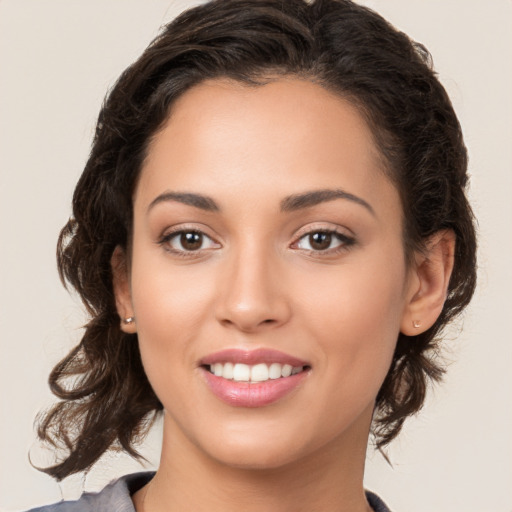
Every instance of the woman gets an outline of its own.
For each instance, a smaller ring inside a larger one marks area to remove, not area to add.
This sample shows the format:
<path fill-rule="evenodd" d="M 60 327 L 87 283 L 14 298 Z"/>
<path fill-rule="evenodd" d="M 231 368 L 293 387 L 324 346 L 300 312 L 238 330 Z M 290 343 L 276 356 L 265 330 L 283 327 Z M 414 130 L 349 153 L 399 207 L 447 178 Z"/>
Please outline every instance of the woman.
<path fill-rule="evenodd" d="M 42 510 L 232 510 L 388 510 L 381 499 L 363 490 L 364 462 L 369 431 L 380 449 L 397 436 L 406 418 L 421 408 L 428 380 L 438 380 L 443 372 L 434 359 L 439 331 L 468 304 L 475 287 L 475 239 L 471 212 L 465 197 L 467 159 L 459 125 L 448 98 L 431 69 L 428 53 L 371 11 L 346 1 L 222 0 L 191 9 L 169 24 L 135 64 L 123 73 L 101 110 L 91 154 L 75 191 L 72 220 L 63 228 L 58 247 L 60 275 L 79 292 L 91 316 L 81 343 L 54 370 L 50 378 L 53 392 L 63 400 L 40 422 L 40 439 L 66 449 L 63 459 L 45 471 L 58 479 L 89 468 L 109 447 L 118 446 L 136 456 L 134 445 L 159 413 L 165 418 L 162 457 L 157 474 L 141 474 L 118 480 L 99 494 Z"/>

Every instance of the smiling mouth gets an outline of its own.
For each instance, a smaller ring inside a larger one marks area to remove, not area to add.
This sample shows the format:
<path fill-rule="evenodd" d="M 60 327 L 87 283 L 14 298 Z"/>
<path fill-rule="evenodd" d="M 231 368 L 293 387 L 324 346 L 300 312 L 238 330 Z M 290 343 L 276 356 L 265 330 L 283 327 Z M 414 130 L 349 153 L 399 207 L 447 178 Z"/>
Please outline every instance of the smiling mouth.
<path fill-rule="evenodd" d="M 262 363 L 251 365 L 240 363 L 234 363 L 228 362 L 224 363 L 218 362 L 213 364 L 202 366 L 207 370 L 214 375 L 229 380 L 237 382 L 259 383 L 271 380 L 276 380 L 289 377 L 308 370 L 310 366 L 292 366 L 288 364 L 273 363 L 269 364 Z"/>
<path fill-rule="evenodd" d="M 289 394 L 301 387 L 311 372 L 311 365 L 306 361 L 274 349 L 264 348 L 248 350 L 232 348 L 208 355 L 199 361 L 199 366 L 202 370 L 204 381 L 210 390 L 217 398 L 231 406 L 253 408 L 263 407 L 279 401 Z"/>

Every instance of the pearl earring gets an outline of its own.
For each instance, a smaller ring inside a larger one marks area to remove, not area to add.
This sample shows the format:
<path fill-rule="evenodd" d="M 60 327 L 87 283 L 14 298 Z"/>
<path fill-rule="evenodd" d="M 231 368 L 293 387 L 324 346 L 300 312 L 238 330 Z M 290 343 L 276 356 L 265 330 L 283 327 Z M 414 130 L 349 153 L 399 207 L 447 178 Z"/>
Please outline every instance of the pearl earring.
<path fill-rule="evenodd" d="M 421 321 L 417 320 L 413 320 L 412 325 L 413 323 L 413 327 L 417 329 L 418 328 L 421 326 Z"/>

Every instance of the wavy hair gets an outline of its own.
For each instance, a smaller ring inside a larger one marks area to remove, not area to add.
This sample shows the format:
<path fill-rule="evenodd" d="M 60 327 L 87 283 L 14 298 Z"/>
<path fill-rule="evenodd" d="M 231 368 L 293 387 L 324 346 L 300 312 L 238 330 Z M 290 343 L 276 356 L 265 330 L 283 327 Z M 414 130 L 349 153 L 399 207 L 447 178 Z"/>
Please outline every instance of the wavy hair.
<path fill-rule="evenodd" d="M 439 380 L 444 372 L 436 357 L 441 329 L 465 308 L 473 295 L 476 279 L 476 242 L 472 213 L 464 192 L 467 182 L 467 155 L 458 121 L 448 97 L 434 73 L 429 52 L 371 10 L 346 0 L 215 0 L 186 11 L 166 26 L 133 65 L 126 69 L 107 96 L 100 112 L 90 155 L 74 192 L 72 217 L 63 228 L 58 241 L 58 266 L 62 281 L 77 290 L 90 316 L 80 343 L 52 370 L 49 380 L 51 390 L 60 400 L 39 419 L 38 432 L 40 439 L 65 450 L 62 460 L 43 470 L 59 480 L 89 467 L 108 449 L 116 447 L 138 457 L 136 446 L 162 407 L 143 370 L 136 335 L 122 333 L 113 293 L 111 259 L 115 247 L 129 248 L 133 212 L 132 197 L 150 140 L 168 118 L 173 101 L 193 86 L 205 80 L 224 77 L 257 87 L 272 77 L 293 76 L 312 81 L 352 102 L 367 119 L 386 165 L 386 172 L 399 191 L 404 213 L 403 240 L 406 255 L 410 257 L 434 233 L 448 228 L 457 235 L 454 266 L 443 311 L 430 329 L 412 338 L 400 333 L 389 371 L 377 396 L 372 432 L 377 447 L 381 449 L 398 434 L 406 418 L 421 409 L 429 381 Z"/>

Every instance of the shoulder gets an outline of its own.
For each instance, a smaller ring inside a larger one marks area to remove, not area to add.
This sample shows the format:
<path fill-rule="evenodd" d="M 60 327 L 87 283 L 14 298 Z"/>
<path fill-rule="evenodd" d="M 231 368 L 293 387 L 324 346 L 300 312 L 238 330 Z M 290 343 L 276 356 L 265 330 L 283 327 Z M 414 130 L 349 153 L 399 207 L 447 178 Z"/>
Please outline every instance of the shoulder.
<path fill-rule="evenodd" d="M 370 491 L 365 492 L 367 500 L 374 512 L 391 512 L 390 510 L 380 497 Z"/>
<path fill-rule="evenodd" d="M 154 472 L 142 472 L 124 476 L 110 483 L 101 492 L 85 492 L 78 500 L 70 501 L 63 501 L 53 504 L 33 509 L 27 512 L 135 512 L 131 497 L 135 492 L 146 484 L 154 476 Z"/>
<path fill-rule="evenodd" d="M 70 501 L 63 501 L 53 504 L 33 509 L 26 512 L 135 512 L 131 496 L 138 490 L 151 480 L 155 472 L 141 472 L 124 476 L 108 484 L 102 491 L 93 493 L 89 492 L 84 493 L 78 500 Z M 369 504 L 375 512 L 391 512 L 382 500 L 375 494 L 366 490 L 366 496 Z"/>

